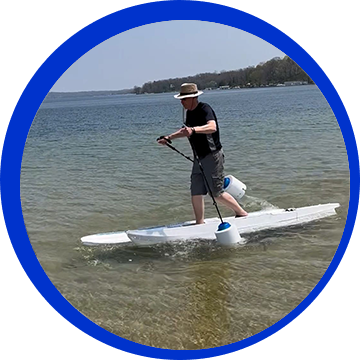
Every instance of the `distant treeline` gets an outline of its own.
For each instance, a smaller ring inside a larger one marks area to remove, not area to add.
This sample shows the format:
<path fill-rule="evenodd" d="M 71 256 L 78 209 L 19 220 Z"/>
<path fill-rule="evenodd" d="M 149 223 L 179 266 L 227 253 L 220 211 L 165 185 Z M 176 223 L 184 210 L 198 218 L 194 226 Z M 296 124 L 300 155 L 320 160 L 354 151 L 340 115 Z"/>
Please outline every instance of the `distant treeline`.
<path fill-rule="evenodd" d="M 199 89 L 215 89 L 223 87 L 236 88 L 271 86 L 275 86 L 290 81 L 299 81 L 314 84 L 311 79 L 290 57 L 286 56 L 283 58 L 277 57 L 256 66 L 247 67 L 243 69 L 210 73 L 203 73 L 193 76 L 148 82 L 139 87 L 135 86 L 133 90 L 135 94 L 171 92 L 179 91 L 181 84 L 185 82 L 193 82 L 197 84 Z"/>

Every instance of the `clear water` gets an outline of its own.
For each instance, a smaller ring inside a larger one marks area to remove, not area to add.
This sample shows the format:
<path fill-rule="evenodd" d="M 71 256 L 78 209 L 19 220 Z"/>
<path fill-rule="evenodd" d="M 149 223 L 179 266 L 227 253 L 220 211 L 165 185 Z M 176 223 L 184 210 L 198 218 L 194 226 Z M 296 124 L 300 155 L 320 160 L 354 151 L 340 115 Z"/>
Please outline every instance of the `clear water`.
<path fill-rule="evenodd" d="M 234 175 L 248 186 L 247 194 L 242 203 L 248 212 L 270 207 L 297 207 L 339 201 L 338 215 L 303 226 L 246 235 L 248 245 L 231 250 L 220 248 L 214 242 L 203 241 L 157 246 L 139 249 L 129 245 L 89 248 L 80 244 L 80 238 L 85 235 L 180 222 L 193 218 L 189 192 L 190 162 L 166 147 L 159 146 L 155 141 L 158 136 L 172 132 L 182 126 L 182 108 L 171 94 L 159 94 L 76 98 L 70 97 L 44 103 L 36 115 L 25 146 L 21 174 L 21 195 L 24 218 L 31 244 L 43 268 L 53 283 L 69 302 L 92 321 L 114 334 L 142 344 L 169 349 L 198 349 L 215 347 L 235 342 L 262 331 L 284 317 L 305 298 L 321 278 L 334 256 L 345 225 L 349 196 L 349 174 L 346 150 L 338 124 L 330 107 L 316 86 L 237 90 L 206 92 L 200 99 L 212 105 L 218 117 L 226 161 L 226 173 Z M 178 149 L 189 155 L 191 151 L 185 139 L 173 141 Z M 206 217 L 217 216 L 210 199 L 206 199 Z M 220 207 L 223 216 L 231 216 L 230 210 Z"/>

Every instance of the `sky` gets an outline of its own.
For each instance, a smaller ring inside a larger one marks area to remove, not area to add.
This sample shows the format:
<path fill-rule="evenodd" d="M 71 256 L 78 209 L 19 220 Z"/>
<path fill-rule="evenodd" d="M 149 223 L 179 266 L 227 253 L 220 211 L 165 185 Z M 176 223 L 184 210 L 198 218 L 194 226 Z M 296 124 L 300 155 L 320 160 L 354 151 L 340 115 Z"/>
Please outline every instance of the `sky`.
<path fill-rule="evenodd" d="M 208 22 L 177 20 L 145 25 L 119 34 L 103 42 L 84 55 L 67 70 L 54 85 L 51 91 L 64 92 L 104 90 L 117 90 L 133 88 L 135 86 L 141 86 L 146 82 L 171 78 L 184 77 L 206 72 L 235 70 L 257 65 L 261 62 L 269 60 L 275 57 L 283 57 L 285 54 L 269 43 L 247 32 L 229 26 Z"/>

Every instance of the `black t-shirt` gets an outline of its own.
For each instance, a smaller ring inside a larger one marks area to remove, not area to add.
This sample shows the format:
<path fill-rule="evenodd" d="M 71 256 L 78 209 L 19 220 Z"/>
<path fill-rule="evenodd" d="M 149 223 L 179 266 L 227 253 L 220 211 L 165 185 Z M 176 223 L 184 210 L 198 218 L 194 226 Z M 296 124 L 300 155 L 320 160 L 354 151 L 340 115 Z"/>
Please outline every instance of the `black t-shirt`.
<path fill-rule="evenodd" d="M 217 128 L 216 132 L 209 134 L 200 134 L 196 133 L 192 135 L 189 139 L 199 158 L 203 158 L 210 153 L 221 149 L 220 137 L 218 124 L 216 116 L 213 110 L 209 105 L 205 103 L 199 102 L 196 108 L 192 111 L 188 110 L 186 114 L 186 120 L 185 124 L 189 127 L 201 126 L 206 125 L 209 120 L 215 120 Z"/>

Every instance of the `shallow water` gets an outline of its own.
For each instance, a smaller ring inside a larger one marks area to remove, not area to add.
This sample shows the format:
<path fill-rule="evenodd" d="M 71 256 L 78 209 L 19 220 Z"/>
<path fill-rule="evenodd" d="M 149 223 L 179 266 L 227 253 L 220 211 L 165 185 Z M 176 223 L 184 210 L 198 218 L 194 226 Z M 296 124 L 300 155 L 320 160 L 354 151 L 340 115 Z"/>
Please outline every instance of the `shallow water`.
<path fill-rule="evenodd" d="M 139 343 L 168 349 L 196 349 L 214 347 L 238 341 L 264 330 L 285 316 L 305 298 L 321 278 L 334 256 L 345 225 L 349 195 L 349 174 L 346 150 L 338 124 L 330 107 L 316 86 L 294 87 L 206 92 L 200 99 L 213 105 L 219 121 L 222 141 L 226 157 L 225 170 L 247 184 L 247 193 L 242 203 L 249 212 L 269 207 L 297 207 L 338 201 L 341 205 L 336 216 L 306 225 L 246 235 L 247 245 L 230 250 L 219 247 L 213 242 L 201 241 L 141 248 L 125 245 L 91 248 L 81 245 L 80 238 L 87 234 L 133 229 L 153 225 L 174 223 L 192 219 L 189 191 L 189 177 L 191 163 L 166 147 L 160 147 L 155 140 L 160 135 L 170 133 L 182 125 L 182 111 L 180 105 L 170 94 L 69 98 L 44 103 L 35 117 L 25 146 L 21 175 L 21 195 L 24 218 L 31 243 L 42 266 L 53 283 L 70 303 L 92 321 L 114 334 Z M 183 139 L 174 141 L 174 146 L 190 156 L 189 144 Z M 206 217 L 217 216 L 210 199 L 206 199 Z M 223 216 L 232 215 L 227 209 L 219 207 Z"/>

